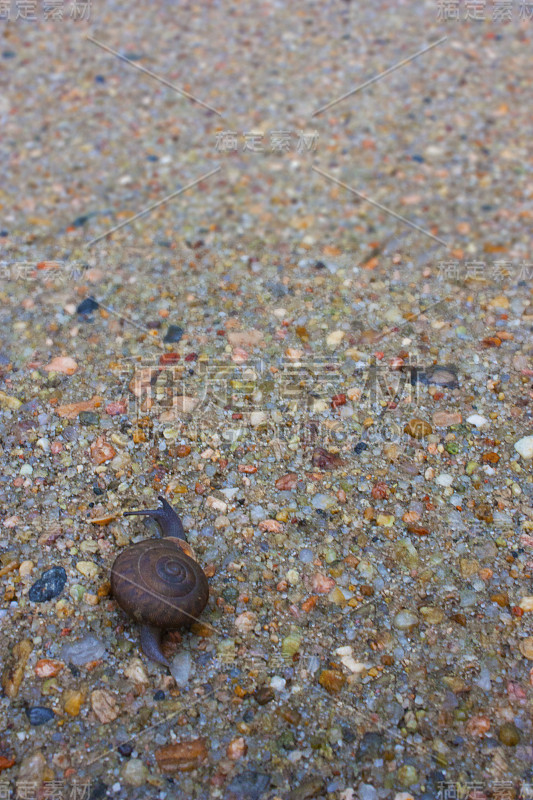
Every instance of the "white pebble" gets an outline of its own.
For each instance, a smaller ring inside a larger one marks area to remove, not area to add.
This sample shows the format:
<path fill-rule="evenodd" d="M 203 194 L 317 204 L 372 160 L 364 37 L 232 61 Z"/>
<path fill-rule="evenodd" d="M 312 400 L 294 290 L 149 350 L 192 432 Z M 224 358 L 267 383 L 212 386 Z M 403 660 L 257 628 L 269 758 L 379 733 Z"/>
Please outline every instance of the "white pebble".
<path fill-rule="evenodd" d="M 447 473 L 443 473 L 438 475 L 436 479 L 436 483 L 441 486 L 448 487 L 453 483 L 453 476 Z"/>
<path fill-rule="evenodd" d="M 188 683 L 192 669 L 192 661 L 190 653 L 186 650 L 180 650 L 175 655 L 170 665 L 170 671 L 176 682 L 179 688 L 184 688 Z"/>
<path fill-rule="evenodd" d="M 529 459 L 533 458 L 533 435 L 532 435 L 521 438 L 514 445 L 514 449 L 525 459 Z"/>
<path fill-rule="evenodd" d="M 270 682 L 270 686 L 277 691 L 281 691 L 285 688 L 286 684 L 286 680 L 279 676 L 273 676 Z"/>
<path fill-rule="evenodd" d="M 489 425 L 489 421 L 484 417 L 478 414 L 473 414 L 468 417 L 466 421 L 470 424 L 478 428 L 485 427 L 483 426 Z"/>

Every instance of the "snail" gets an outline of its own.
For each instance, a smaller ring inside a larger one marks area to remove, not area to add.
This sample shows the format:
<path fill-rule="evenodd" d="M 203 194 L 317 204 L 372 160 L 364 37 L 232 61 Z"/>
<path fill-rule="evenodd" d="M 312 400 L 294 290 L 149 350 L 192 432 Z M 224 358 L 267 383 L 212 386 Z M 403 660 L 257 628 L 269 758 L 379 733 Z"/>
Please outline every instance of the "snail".
<path fill-rule="evenodd" d="M 196 620 L 206 605 L 209 597 L 209 588 L 207 578 L 187 541 L 181 520 L 172 507 L 163 497 L 159 497 L 161 504 L 160 508 L 124 512 L 123 516 L 142 515 L 153 517 L 158 524 L 164 538 L 153 538 L 140 541 L 126 548 L 114 561 L 111 571 L 111 591 L 119 606 L 131 617 L 141 625 L 140 638 L 142 650 L 147 657 L 168 667 L 169 663 L 161 650 L 163 632 L 188 626 Z"/>

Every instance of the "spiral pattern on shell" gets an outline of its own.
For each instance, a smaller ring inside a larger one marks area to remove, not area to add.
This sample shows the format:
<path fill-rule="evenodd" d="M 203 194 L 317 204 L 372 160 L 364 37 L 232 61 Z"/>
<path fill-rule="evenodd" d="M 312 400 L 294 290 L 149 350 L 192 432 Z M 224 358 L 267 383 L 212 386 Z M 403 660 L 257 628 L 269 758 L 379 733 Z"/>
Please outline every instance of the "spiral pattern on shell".
<path fill-rule="evenodd" d="M 199 564 L 184 552 L 176 539 L 148 539 L 136 543 L 129 547 L 116 558 L 111 571 L 111 586 L 113 595 L 122 609 L 139 623 L 169 630 L 192 625 L 208 602 L 209 590 L 206 576 Z"/>

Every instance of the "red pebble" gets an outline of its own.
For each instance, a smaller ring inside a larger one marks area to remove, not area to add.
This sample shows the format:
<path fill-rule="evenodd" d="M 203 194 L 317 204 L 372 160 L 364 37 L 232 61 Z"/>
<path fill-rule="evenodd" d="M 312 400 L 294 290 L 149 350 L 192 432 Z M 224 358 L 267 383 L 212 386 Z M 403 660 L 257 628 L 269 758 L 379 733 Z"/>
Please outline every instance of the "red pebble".
<path fill-rule="evenodd" d="M 374 486 L 371 491 L 371 496 L 372 494 L 373 499 L 383 499 L 387 498 L 388 494 L 388 488 L 386 484 L 382 482 L 377 482 Z"/>
<path fill-rule="evenodd" d="M 334 396 L 331 401 L 332 408 L 335 409 L 340 406 L 346 404 L 346 395 L 341 393 Z"/>

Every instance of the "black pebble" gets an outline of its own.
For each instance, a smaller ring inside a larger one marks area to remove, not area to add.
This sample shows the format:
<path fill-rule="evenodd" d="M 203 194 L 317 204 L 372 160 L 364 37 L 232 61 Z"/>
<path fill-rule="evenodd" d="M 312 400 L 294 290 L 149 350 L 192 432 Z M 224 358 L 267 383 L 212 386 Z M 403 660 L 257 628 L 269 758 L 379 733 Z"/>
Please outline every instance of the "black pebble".
<path fill-rule="evenodd" d="M 86 222 L 90 219 L 92 215 L 90 214 L 86 214 L 78 217 L 71 223 L 72 227 L 76 228 L 81 227 L 86 224 Z"/>
<path fill-rule="evenodd" d="M 342 738 L 345 743 L 350 744 L 356 740 L 357 736 L 353 730 L 347 726 L 344 726 L 341 728 L 342 732 Z"/>
<path fill-rule="evenodd" d="M 133 751 L 133 747 L 131 743 L 127 742 L 118 747 L 117 749 L 120 755 L 121 755 L 128 758 L 130 757 Z"/>
<path fill-rule="evenodd" d="M 67 580 L 67 576 L 64 568 L 60 566 L 54 566 L 43 573 L 42 577 L 33 584 L 29 592 L 29 599 L 33 602 L 45 602 L 51 600 L 62 592 L 65 586 Z"/>
<path fill-rule="evenodd" d="M 106 797 L 107 793 L 108 786 L 104 783 L 98 779 L 95 781 L 90 781 L 90 792 L 88 800 L 102 800 Z"/>
<path fill-rule="evenodd" d="M 98 302 L 92 298 L 87 297 L 79 304 L 76 310 L 78 314 L 87 315 L 91 313 L 99 307 Z"/>
<path fill-rule="evenodd" d="M 153 694 L 153 699 L 157 701 L 161 701 L 165 699 L 165 694 L 163 690 L 158 690 Z"/>
<path fill-rule="evenodd" d="M 364 442 L 359 442 L 354 448 L 354 453 L 359 454 L 368 449 L 368 445 Z"/>
<path fill-rule="evenodd" d="M 364 734 L 359 744 L 357 755 L 358 760 L 373 760 L 379 757 L 381 754 L 383 746 L 383 736 L 377 732 L 373 732 L 372 731 Z"/>
<path fill-rule="evenodd" d="M 251 770 L 246 770 L 241 773 L 232 779 L 227 788 L 227 796 L 228 800 L 241 800 L 241 798 L 250 798 L 250 800 L 258 800 L 269 787 L 271 780 L 268 774 L 256 772 Z"/>
<path fill-rule="evenodd" d="M 317 261 L 314 266 L 315 266 L 315 268 L 320 270 L 322 269 L 326 269 L 326 265 L 321 261 Z"/>
<path fill-rule="evenodd" d="M 46 723 L 52 720 L 55 716 L 54 712 L 47 707 L 35 706 L 36 707 L 26 708 L 25 711 L 31 725 L 38 726 Z"/>
<path fill-rule="evenodd" d="M 164 338 L 164 343 L 176 343 L 180 341 L 183 335 L 184 331 L 180 326 L 174 325 L 170 325 L 166 334 Z"/>

